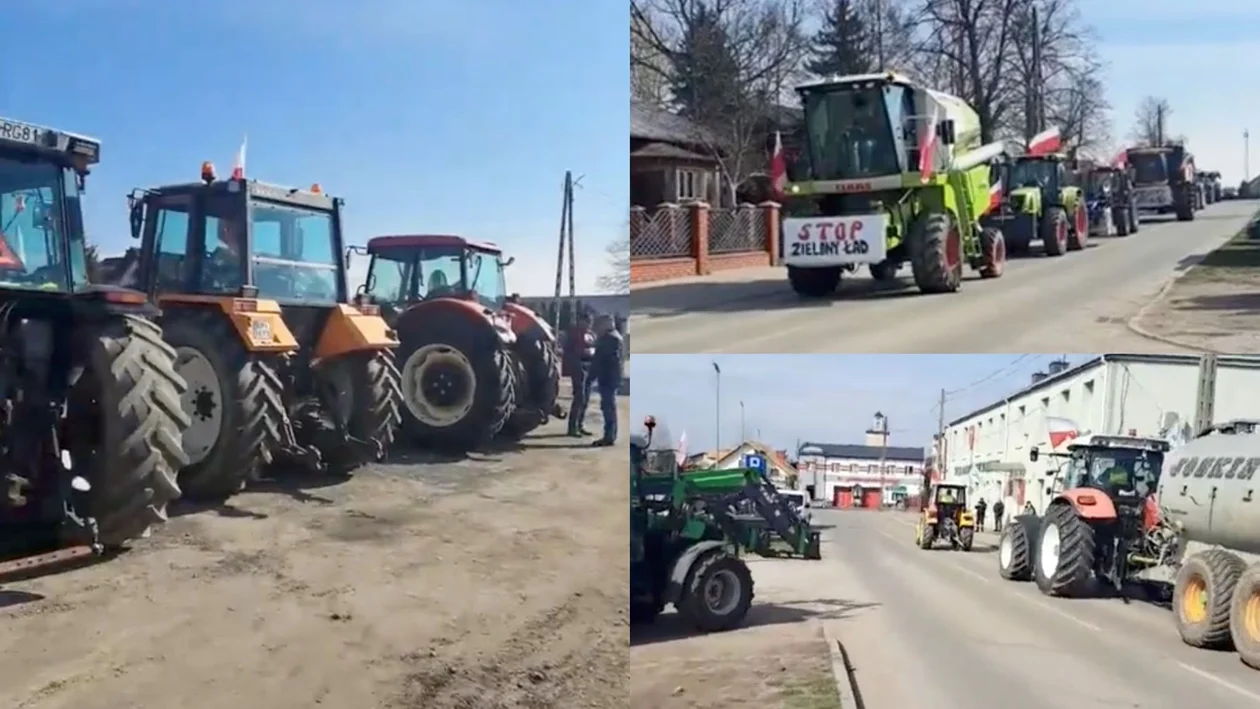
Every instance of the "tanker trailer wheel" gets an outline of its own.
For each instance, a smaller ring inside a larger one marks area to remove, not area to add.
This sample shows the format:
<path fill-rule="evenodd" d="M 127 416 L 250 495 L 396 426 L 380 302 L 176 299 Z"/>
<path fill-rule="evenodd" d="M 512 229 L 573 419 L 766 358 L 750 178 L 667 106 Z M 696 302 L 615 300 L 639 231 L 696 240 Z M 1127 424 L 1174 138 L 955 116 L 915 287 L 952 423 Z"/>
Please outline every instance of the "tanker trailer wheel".
<path fill-rule="evenodd" d="M 951 213 L 923 213 L 911 226 L 908 236 L 908 248 L 913 277 L 917 287 L 924 293 L 945 293 L 957 291 L 961 284 L 963 264 L 963 245 L 961 233 Z"/>
<path fill-rule="evenodd" d="M 489 323 L 471 322 L 467 314 L 442 312 L 425 315 L 409 327 L 405 318 L 398 323 L 402 344 L 398 351 L 401 368 L 401 392 L 404 405 L 402 425 L 408 436 L 420 444 L 460 452 L 472 450 L 491 440 L 500 433 L 512 411 L 515 396 L 510 358 Z"/>
<path fill-rule="evenodd" d="M 156 324 L 136 316 L 118 316 L 101 324 L 80 344 L 84 371 L 71 387 L 62 436 L 74 466 L 81 466 L 91 487 L 86 512 L 98 523 L 99 541 L 108 549 L 117 549 L 129 540 L 143 536 L 154 524 L 165 521 L 167 504 L 181 495 L 176 475 L 188 461 L 180 442 L 190 420 L 179 404 L 187 385 L 174 368 L 174 352 L 162 339 L 162 331 Z"/>
<path fill-rule="evenodd" d="M 1069 249 L 1068 238 L 1070 229 L 1068 217 L 1065 210 L 1060 207 L 1049 207 L 1045 210 L 1039 229 L 1044 251 L 1047 256 L 1061 256 Z"/>
<path fill-rule="evenodd" d="M 189 384 L 182 398 L 183 409 L 191 418 L 191 423 L 183 435 L 182 444 L 189 463 L 180 471 L 179 482 L 185 498 L 195 500 L 218 501 L 237 493 L 270 462 L 272 449 L 279 444 L 285 413 L 284 386 L 275 366 L 274 355 L 249 353 L 232 324 L 219 311 L 201 310 L 185 311 L 173 310 L 164 319 L 164 338 L 175 350 L 175 369 Z"/>
<path fill-rule="evenodd" d="M 1003 275 L 1007 252 L 1004 234 L 999 230 L 992 227 L 984 227 L 980 234 L 980 242 L 982 259 L 979 271 L 982 278 L 997 278 Z"/>
<path fill-rule="evenodd" d="M 837 266 L 808 268 L 804 267 L 788 266 L 788 274 L 789 282 L 794 292 L 803 297 L 814 298 L 821 298 L 833 294 L 839 285 L 841 277 L 841 268 Z"/>
<path fill-rule="evenodd" d="M 1079 516 L 1070 504 L 1060 502 L 1051 505 L 1043 521 L 1038 539 L 1034 575 L 1037 586 L 1046 596 L 1073 597 L 1085 595 L 1091 582 L 1096 550 L 1094 529 Z"/>
<path fill-rule="evenodd" d="M 1218 649 L 1227 649 L 1231 646 L 1230 627 L 1230 609 L 1238 579 L 1245 569 L 1245 564 L 1238 556 L 1220 549 L 1212 549 L 1192 556 L 1185 560 L 1178 572 L 1174 585 L 1172 603 L 1177 627 L 1183 642 L 1194 647 Z"/>
<path fill-rule="evenodd" d="M 556 405 L 559 389 L 559 373 L 558 356 L 554 339 L 547 336 L 540 326 L 534 325 L 519 337 L 514 353 L 520 367 L 520 384 L 516 389 L 516 405 L 503 430 L 502 435 L 513 440 L 518 439 L 547 422 Z"/>
<path fill-rule="evenodd" d="M 1086 248 L 1088 240 L 1088 216 L 1086 208 L 1083 204 L 1077 204 L 1071 226 L 1069 230 L 1069 236 L 1067 244 L 1067 250 L 1072 251 L 1080 251 Z"/>
<path fill-rule="evenodd" d="M 1004 529 L 1000 539 L 998 551 L 999 573 L 1002 578 L 1011 581 L 1027 581 L 1032 578 L 1031 531 L 1032 523 L 1021 517 L 1018 517 Z"/>
<path fill-rule="evenodd" d="M 680 600 L 676 606 L 685 623 L 703 632 L 712 632 L 729 630 L 739 626 L 746 615 L 753 599 L 753 581 L 750 571 L 744 562 L 727 551 L 721 549 L 702 556 L 691 569 Z"/>
<path fill-rule="evenodd" d="M 1230 636 L 1242 662 L 1255 669 L 1260 669 L 1260 564 L 1254 564 L 1244 570 L 1237 580 L 1230 608 Z"/>
<path fill-rule="evenodd" d="M 365 441 L 376 441 L 381 447 L 380 455 L 374 455 L 349 442 L 339 451 L 334 451 L 331 456 L 335 474 L 345 474 L 364 464 L 382 459 L 394 441 L 401 422 L 402 395 L 399 372 L 392 349 L 350 353 L 336 358 L 321 367 L 321 383 L 327 387 L 333 410 L 331 414 L 343 425 L 350 436 Z"/>

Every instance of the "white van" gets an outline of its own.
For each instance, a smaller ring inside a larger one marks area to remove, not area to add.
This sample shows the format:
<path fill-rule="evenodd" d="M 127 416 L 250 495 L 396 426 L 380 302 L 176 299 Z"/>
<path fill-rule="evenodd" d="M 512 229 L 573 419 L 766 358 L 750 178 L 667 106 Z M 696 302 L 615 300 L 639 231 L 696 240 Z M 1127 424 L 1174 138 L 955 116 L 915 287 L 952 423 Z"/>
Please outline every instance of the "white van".
<path fill-rule="evenodd" d="M 807 497 L 804 491 L 784 489 L 780 489 L 776 491 L 778 495 L 787 501 L 797 512 L 802 519 L 808 521 L 811 516 L 811 509 L 808 503 Z"/>

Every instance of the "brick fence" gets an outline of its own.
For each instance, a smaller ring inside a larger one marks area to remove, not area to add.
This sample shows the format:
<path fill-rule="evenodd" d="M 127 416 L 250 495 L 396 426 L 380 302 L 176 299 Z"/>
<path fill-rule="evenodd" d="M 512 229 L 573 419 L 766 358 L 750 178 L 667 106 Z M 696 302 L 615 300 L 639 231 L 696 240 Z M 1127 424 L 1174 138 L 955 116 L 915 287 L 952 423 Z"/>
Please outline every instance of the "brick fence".
<path fill-rule="evenodd" d="M 652 208 L 632 207 L 630 223 L 631 283 L 642 283 L 698 275 L 739 268 L 774 265 L 778 261 L 779 243 L 779 204 L 772 202 L 757 204 L 742 204 L 734 208 L 712 208 L 702 201 L 684 204 L 662 204 Z"/>

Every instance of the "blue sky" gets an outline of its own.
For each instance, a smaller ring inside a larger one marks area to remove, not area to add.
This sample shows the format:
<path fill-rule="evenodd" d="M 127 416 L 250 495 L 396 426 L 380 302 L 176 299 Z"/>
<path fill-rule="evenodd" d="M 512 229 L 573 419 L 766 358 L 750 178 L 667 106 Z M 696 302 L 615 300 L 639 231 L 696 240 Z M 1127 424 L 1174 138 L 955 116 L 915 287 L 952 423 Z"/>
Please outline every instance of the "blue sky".
<path fill-rule="evenodd" d="M 1260 38 L 1255 31 L 1260 25 L 1260 3 L 1253 0 L 1208 0 L 1194 3 L 1183 0 L 1108 0 L 1104 2 L 1079 2 L 1083 17 L 1099 31 L 1098 47 L 1108 63 L 1108 96 L 1114 107 L 1115 138 L 1126 140 L 1137 105 L 1146 94 L 1166 97 L 1173 107 L 1168 129 L 1187 136 L 1200 168 L 1221 171 L 1225 184 L 1236 185 L 1243 177 L 1243 130 L 1248 127 L 1253 135 L 1251 177 L 1260 171 L 1260 85 L 1254 69 L 1260 53 Z"/>
<path fill-rule="evenodd" d="M 1006 355 L 684 355 L 641 354 L 633 358 L 634 386 L 631 407 L 633 428 L 637 431 L 644 416 L 653 414 L 673 441 L 685 432 L 688 451 L 713 450 L 717 441 L 716 375 L 711 364 L 716 361 L 721 369 L 721 445 L 726 448 L 741 439 L 740 401 L 744 403 L 744 427 L 746 438 L 758 439 L 780 448 L 794 449 L 798 440 L 831 443 L 861 443 L 876 411 L 888 416 L 891 445 L 928 446 L 937 428 L 937 403 L 942 387 L 948 392 L 945 410 L 947 423 L 1023 387 L 1032 375 L 1062 354 Z M 1072 366 L 1088 359 L 1092 355 L 1067 355 Z"/>
<path fill-rule="evenodd" d="M 244 134 L 249 136 L 247 174 L 264 181 L 303 187 L 315 183 L 346 200 L 346 231 L 352 242 L 380 233 L 457 233 L 497 242 L 518 259 L 508 273 L 510 290 L 541 294 L 552 291 L 564 170 L 586 175 L 575 198 L 579 290 L 591 291 L 605 265 L 604 246 L 624 232 L 628 202 L 628 71 L 625 8 L 611 3 L 570 0 L 434 2 L 430 0 L 220 0 L 204 3 L 151 0 L 58 0 L 15 4 L 5 10 L 4 62 L 0 62 L 0 115 L 95 136 L 103 141 L 103 160 L 89 181 L 88 230 L 106 254 L 122 251 L 129 243 L 124 195 L 134 187 L 194 180 L 202 160 L 212 160 L 225 175 Z"/>

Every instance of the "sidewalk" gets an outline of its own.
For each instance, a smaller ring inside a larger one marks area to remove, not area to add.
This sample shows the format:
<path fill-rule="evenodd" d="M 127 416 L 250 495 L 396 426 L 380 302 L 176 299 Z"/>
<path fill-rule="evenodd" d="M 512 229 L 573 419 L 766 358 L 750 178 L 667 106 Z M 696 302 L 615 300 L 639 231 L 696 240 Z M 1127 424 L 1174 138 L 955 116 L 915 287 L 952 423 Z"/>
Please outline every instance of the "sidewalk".
<path fill-rule="evenodd" d="M 696 276 L 631 286 L 631 316 L 667 316 L 697 310 L 723 310 L 725 306 L 788 290 L 785 270 L 781 267 L 754 267 L 719 272 L 708 276 Z"/>

